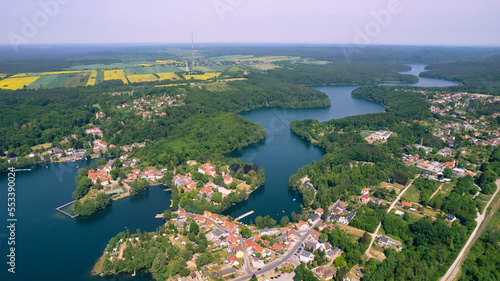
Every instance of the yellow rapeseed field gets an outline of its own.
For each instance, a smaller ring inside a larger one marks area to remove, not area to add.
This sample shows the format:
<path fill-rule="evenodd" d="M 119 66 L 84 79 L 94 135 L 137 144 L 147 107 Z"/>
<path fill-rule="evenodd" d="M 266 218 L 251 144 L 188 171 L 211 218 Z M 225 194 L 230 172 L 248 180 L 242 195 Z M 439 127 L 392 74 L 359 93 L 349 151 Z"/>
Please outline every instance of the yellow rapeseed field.
<path fill-rule="evenodd" d="M 156 73 L 160 78 L 160 80 L 178 80 L 181 78 L 178 76 L 173 72 L 168 72 L 166 73 Z"/>
<path fill-rule="evenodd" d="M 88 72 L 86 71 L 54 71 L 52 72 L 43 72 L 39 74 L 42 75 L 51 75 L 64 74 L 73 73 Z"/>
<path fill-rule="evenodd" d="M 144 82 L 151 81 L 155 81 L 159 79 L 154 75 L 152 74 L 138 74 L 136 75 L 127 75 L 127 77 L 131 83 Z"/>
<path fill-rule="evenodd" d="M 0 74 L 0 79 L 4 78 L 4 77 L 8 75 L 6 74 Z"/>
<path fill-rule="evenodd" d="M 156 60 L 156 63 L 161 64 L 182 64 L 185 62 L 173 60 Z"/>
<path fill-rule="evenodd" d="M 157 85 L 154 87 L 168 87 L 175 86 L 184 85 L 188 85 L 188 83 L 177 83 L 175 84 L 161 85 Z"/>
<path fill-rule="evenodd" d="M 15 90 L 23 88 L 25 86 L 27 86 L 34 82 L 39 78 L 42 76 L 33 76 L 31 77 L 20 77 L 14 78 L 10 77 L 0 81 L 0 88 L 3 89 L 8 89 Z"/>
<path fill-rule="evenodd" d="M 232 81 L 240 81 L 249 79 L 247 78 L 229 78 L 227 79 L 220 79 L 217 81 L 223 81 L 227 82 Z"/>
<path fill-rule="evenodd" d="M 152 66 L 152 64 L 140 63 L 142 64 L 135 64 L 141 66 L 147 66 L 145 67 L 149 66 Z"/>
<path fill-rule="evenodd" d="M 14 75 L 13 75 L 9 78 L 14 78 L 25 77 L 29 75 L 31 73 L 19 73 Z"/>
<path fill-rule="evenodd" d="M 208 72 L 210 73 L 200 74 L 189 75 L 185 75 L 183 76 L 187 79 L 185 80 L 189 80 L 192 78 L 196 80 L 206 80 L 214 77 L 218 77 L 221 73 L 222 72 Z"/>
<path fill-rule="evenodd" d="M 97 70 L 92 70 L 92 71 L 88 80 L 86 86 L 94 86 L 96 82 L 97 74 Z"/>
<path fill-rule="evenodd" d="M 105 81 L 112 80 L 122 80 L 124 84 L 128 84 L 128 82 L 123 70 L 124 69 L 118 69 L 114 70 L 105 70 L 104 73 L 104 79 Z"/>

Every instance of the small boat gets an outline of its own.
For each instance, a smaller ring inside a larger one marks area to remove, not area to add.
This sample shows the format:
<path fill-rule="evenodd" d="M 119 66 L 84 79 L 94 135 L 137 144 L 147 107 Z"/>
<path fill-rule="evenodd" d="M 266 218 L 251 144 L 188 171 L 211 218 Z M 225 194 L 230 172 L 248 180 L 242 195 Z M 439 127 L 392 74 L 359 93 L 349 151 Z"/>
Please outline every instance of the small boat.
<path fill-rule="evenodd" d="M 45 167 L 48 168 L 48 165 Z"/>
<path fill-rule="evenodd" d="M 245 200 L 248 200 L 248 197 L 245 197 Z"/>
<path fill-rule="evenodd" d="M 174 206 L 173 205 L 173 200 L 171 198 L 170 202 L 171 201 L 170 207 Z"/>
<path fill-rule="evenodd" d="M 76 168 L 79 168 L 79 165 L 77 165 Z"/>
<path fill-rule="evenodd" d="M 235 203 L 232 203 L 232 205 L 235 205 Z"/>
<path fill-rule="evenodd" d="M 156 213 L 155 218 L 163 218 L 163 214 L 157 214 Z"/>
<path fill-rule="evenodd" d="M 296 201 L 295 197 L 292 201 Z"/>

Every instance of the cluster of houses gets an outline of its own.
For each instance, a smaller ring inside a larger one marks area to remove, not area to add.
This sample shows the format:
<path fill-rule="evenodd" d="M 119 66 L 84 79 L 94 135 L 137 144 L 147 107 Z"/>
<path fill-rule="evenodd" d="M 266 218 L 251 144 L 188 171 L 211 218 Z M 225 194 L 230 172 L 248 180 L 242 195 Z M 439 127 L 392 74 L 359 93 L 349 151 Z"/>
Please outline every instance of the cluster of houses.
<path fill-rule="evenodd" d="M 483 105 L 489 103 L 493 103 L 499 101 L 498 97 L 486 95 L 463 93 L 452 94 L 441 94 L 435 95 L 429 101 L 434 104 L 430 108 L 431 112 L 437 113 L 441 115 L 448 115 L 452 117 L 462 119 L 462 121 L 457 121 L 443 124 L 435 129 L 434 135 L 439 137 L 453 147 L 454 138 L 450 136 L 451 132 L 472 131 L 471 135 L 464 133 L 461 138 L 470 140 L 471 144 L 476 145 L 489 145 L 496 146 L 500 144 L 500 138 L 498 138 L 500 132 L 496 131 L 491 131 L 486 128 L 491 124 L 484 120 L 476 119 L 472 120 L 467 117 L 467 113 L 476 111 L 474 107 L 469 106 L 470 102 L 474 100 L 480 101 Z M 499 113 L 494 113 L 491 117 L 496 118 Z M 481 140 L 477 138 L 481 136 Z"/>
<path fill-rule="evenodd" d="M 199 197 L 205 195 L 205 198 L 209 201 L 211 201 L 211 197 L 217 192 L 221 193 L 223 198 L 229 195 L 232 191 L 222 186 L 216 184 L 211 181 L 207 182 L 204 186 L 198 189 L 197 186 L 197 181 L 193 179 L 191 173 L 186 173 L 185 175 L 179 174 L 175 175 L 172 180 L 175 186 L 182 188 L 186 192 L 190 192 L 194 190 L 198 190 Z M 199 166 L 197 170 L 199 173 L 213 177 L 219 176 L 216 172 L 216 166 L 210 163 L 206 163 Z M 228 185 L 232 183 L 233 179 L 231 175 L 226 175 L 225 172 L 222 172 L 222 176 L 224 184 Z M 187 161 L 192 163 L 193 161 Z"/>
<path fill-rule="evenodd" d="M 167 168 L 163 168 L 160 170 L 155 170 L 157 169 L 149 170 L 145 170 L 141 171 L 140 169 L 134 169 L 131 174 L 130 172 L 127 176 L 127 180 L 130 181 L 134 181 L 139 179 L 144 180 L 152 181 L 155 182 L 163 178 L 164 173 L 167 171 Z"/>
<path fill-rule="evenodd" d="M 96 170 L 92 169 L 89 169 L 87 175 L 92 181 L 95 184 L 99 183 L 105 188 L 110 188 L 118 183 L 118 180 L 113 180 L 110 173 L 115 167 L 115 159 L 111 159 L 104 165 L 99 165 Z M 141 179 L 155 182 L 162 178 L 167 169 L 165 168 L 159 170 L 146 170 L 142 171 L 139 169 L 135 169 L 127 175 L 127 178 L 123 180 L 129 182 Z"/>
<path fill-rule="evenodd" d="M 111 170 L 112 170 L 116 167 L 114 165 L 115 161 L 114 159 L 107 161 L 106 165 L 99 165 L 96 170 L 92 169 L 89 169 L 87 173 L 87 177 L 91 179 L 93 184 L 95 184 L 100 183 L 104 188 L 108 188 L 112 185 L 117 184 L 117 181 L 113 180 L 110 174 Z"/>
<path fill-rule="evenodd" d="M 455 176 L 459 177 L 463 177 L 469 175 L 473 177 L 477 174 L 476 173 L 463 168 L 456 167 L 456 161 L 451 161 L 443 163 L 435 161 L 431 161 L 421 160 L 414 164 L 416 167 L 428 172 L 438 175 L 442 175 L 445 168 L 450 168 Z M 428 178 L 438 180 L 438 177 L 430 177 Z"/>
<path fill-rule="evenodd" d="M 351 220 L 355 217 L 356 213 L 356 212 L 347 210 L 348 202 L 338 201 L 332 207 L 332 209 L 331 216 L 327 218 L 327 221 L 332 222 L 337 222 L 345 225 L 349 225 Z M 366 194 L 362 195 L 365 196 L 369 196 Z"/>
<path fill-rule="evenodd" d="M 165 112 L 160 109 L 167 107 L 179 106 L 180 99 L 186 95 L 184 94 L 180 94 L 174 97 L 173 98 L 166 94 L 158 98 L 153 98 L 148 95 L 145 99 L 144 97 L 134 100 L 131 104 L 125 103 L 117 106 L 118 109 L 128 109 L 137 111 L 136 115 L 142 115 L 143 119 L 149 118 L 153 115 L 162 116 L 166 116 Z"/>

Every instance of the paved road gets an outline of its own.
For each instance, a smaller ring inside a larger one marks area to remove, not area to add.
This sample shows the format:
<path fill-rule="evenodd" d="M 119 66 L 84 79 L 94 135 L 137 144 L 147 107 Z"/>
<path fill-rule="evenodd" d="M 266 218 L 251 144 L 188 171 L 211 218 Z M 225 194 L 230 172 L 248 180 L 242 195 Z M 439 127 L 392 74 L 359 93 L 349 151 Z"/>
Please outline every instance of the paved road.
<path fill-rule="evenodd" d="M 387 211 L 387 214 L 389 214 L 391 210 L 395 207 L 396 203 L 399 201 L 402 196 L 408 189 L 412 184 L 414 180 L 418 178 L 420 175 L 419 173 L 400 193 L 397 197 L 393 202 Z M 372 239 L 369 246 L 365 252 L 365 254 L 368 254 L 377 236 L 379 230 L 381 226 L 381 221 L 373 234 L 369 234 L 372 236 Z"/>
<path fill-rule="evenodd" d="M 459 254 L 456 259 L 447 272 L 440 281 L 451 281 L 455 279 L 457 275 L 460 270 L 462 264 L 465 260 L 468 252 L 473 245 L 477 240 L 485 229 L 489 221 L 493 215 L 496 210 L 500 207 L 500 199 L 495 203 L 489 215 L 485 221 L 485 215 L 488 208 L 500 190 L 500 180 L 496 180 L 497 189 L 489 201 L 484 209 L 483 213 L 478 215 L 476 219 L 477 225 Z"/>
<path fill-rule="evenodd" d="M 260 275 L 268 273 L 275 270 L 274 268 L 279 266 L 293 257 L 293 256 L 297 251 L 300 246 L 307 238 L 311 234 L 315 227 L 321 224 L 324 221 L 320 219 L 308 229 L 295 244 L 295 245 L 288 250 L 285 254 L 276 260 L 264 266 L 259 270 L 248 273 L 244 276 L 232 280 L 235 281 L 241 281 L 250 279 L 254 275 Z"/>

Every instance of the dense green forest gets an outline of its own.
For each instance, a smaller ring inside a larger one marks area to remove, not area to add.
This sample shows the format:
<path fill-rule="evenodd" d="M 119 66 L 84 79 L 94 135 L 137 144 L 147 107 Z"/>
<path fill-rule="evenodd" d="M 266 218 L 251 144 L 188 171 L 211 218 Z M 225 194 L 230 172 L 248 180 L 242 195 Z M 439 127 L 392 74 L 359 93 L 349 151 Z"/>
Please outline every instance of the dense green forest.
<path fill-rule="evenodd" d="M 450 228 L 445 221 L 441 220 L 432 221 L 430 218 L 423 218 L 416 221 L 407 220 L 397 215 L 391 214 L 384 220 L 383 225 L 385 233 L 399 237 L 403 243 L 403 249 L 400 253 L 392 249 L 386 249 L 384 252 L 386 259 L 381 263 L 371 272 L 362 278 L 363 281 L 386 280 L 437 280 L 444 275 L 449 266 L 450 266 L 466 241 L 469 233 L 466 227 L 454 222 Z"/>
<path fill-rule="evenodd" d="M 467 258 L 463 264 L 461 269 L 462 273 L 458 280 L 462 281 L 477 280 L 500 280 L 500 254 L 500 231 L 498 225 L 500 222 L 500 213 L 497 212 L 485 231 L 476 242 L 468 254 Z"/>
<path fill-rule="evenodd" d="M 418 82 L 418 77 L 411 75 L 406 75 L 395 72 L 409 70 L 410 67 L 396 64 L 392 65 L 384 63 L 376 63 L 336 64 L 316 65 L 303 64 L 293 65 L 289 63 L 280 63 L 284 67 L 271 70 L 264 74 L 283 81 L 308 85 L 345 85 L 376 84 L 388 81 L 406 83 L 413 83 Z"/>
<path fill-rule="evenodd" d="M 179 229 L 171 222 L 166 226 L 162 226 L 153 233 L 142 232 L 138 229 L 136 233 L 132 233 L 128 230 L 122 232 L 110 239 L 107 251 L 111 253 L 115 245 L 121 238 L 127 246 L 123 253 L 124 259 L 117 259 L 113 262 L 106 256 L 102 269 L 103 275 L 111 275 L 121 273 L 127 273 L 132 274 L 134 271 L 140 273 L 150 273 L 157 280 L 165 280 L 178 274 L 184 277 L 190 274 L 190 270 L 186 268 L 186 261 L 191 260 L 194 254 L 198 254 L 196 261 L 198 269 L 213 260 L 213 254 L 207 251 L 208 242 L 203 231 L 200 231 L 199 227 L 195 222 L 191 222 L 189 226 L 189 231 L 184 228 Z M 186 246 L 181 248 L 171 243 L 168 236 L 160 236 L 163 233 L 186 236 L 193 243 L 187 243 Z M 152 239 L 154 233 L 159 237 Z M 134 239 L 134 243 L 129 241 L 130 237 Z"/>
<path fill-rule="evenodd" d="M 420 76 L 425 77 L 443 79 L 460 82 L 463 86 L 456 89 L 470 92 L 495 95 L 500 95 L 500 55 L 496 54 L 491 56 L 471 61 L 450 62 L 442 63 L 434 63 L 426 67 L 428 71 L 421 73 Z"/>
<path fill-rule="evenodd" d="M 406 152 L 404 148 L 422 140 L 425 145 L 443 147 L 442 141 L 434 137 L 429 129 L 412 121 L 425 119 L 432 116 L 427 104 L 421 94 L 413 92 L 407 88 L 380 86 L 358 88 L 353 92 L 353 96 L 367 99 L 382 103 L 386 106 L 388 112 L 356 116 L 322 122 L 311 120 L 292 121 L 291 131 L 325 149 L 326 155 L 318 161 L 299 169 L 297 174 L 290 176 L 289 184 L 292 188 L 297 189 L 303 194 L 305 207 L 312 203 L 313 208 L 326 208 L 338 199 L 346 200 L 352 195 L 359 195 L 362 188 L 377 185 L 381 182 L 388 180 L 402 184 L 408 183 L 415 173 L 414 168 L 404 165 L 400 160 L 401 155 Z M 382 130 L 380 129 L 396 131 L 396 135 L 383 144 L 369 144 L 360 136 L 361 130 Z M 313 190 L 300 187 L 299 179 L 310 175 L 310 180 L 317 191 L 315 197 Z M 409 108 L 408 104 L 414 105 Z"/>

